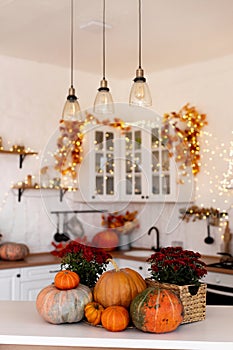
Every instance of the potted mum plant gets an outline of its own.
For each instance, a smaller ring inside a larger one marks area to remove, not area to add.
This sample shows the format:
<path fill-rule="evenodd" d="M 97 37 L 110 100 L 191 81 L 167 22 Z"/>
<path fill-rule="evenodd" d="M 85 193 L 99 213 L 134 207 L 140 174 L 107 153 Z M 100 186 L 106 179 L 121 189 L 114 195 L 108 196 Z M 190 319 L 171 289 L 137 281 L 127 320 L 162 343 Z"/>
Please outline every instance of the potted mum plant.
<path fill-rule="evenodd" d="M 95 285 L 98 279 L 102 273 L 107 269 L 108 259 L 112 258 L 112 256 L 104 250 L 100 248 L 96 248 L 91 246 L 87 244 L 83 244 L 77 241 L 70 241 L 65 247 L 57 252 L 56 255 L 61 258 L 61 269 L 67 269 L 75 272 L 79 275 L 80 279 L 80 283 L 84 284 L 91 288 Z"/>
<path fill-rule="evenodd" d="M 146 281 L 148 286 L 154 286 L 171 290 L 179 296 L 182 302 L 184 309 L 184 318 L 182 323 L 188 323 L 205 319 L 206 303 L 206 284 L 201 282 L 200 279 L 207 274 L 206 265 L 203 261 L 200 260 L 201 256 L 199 253 L 188 250 L 185 250 L 181 247 L 164 247 L 166 248 L 161 248 L 159 252 L 155 252 L 147 261 L 150 264 L 149 271 L 151 275 Z"/>

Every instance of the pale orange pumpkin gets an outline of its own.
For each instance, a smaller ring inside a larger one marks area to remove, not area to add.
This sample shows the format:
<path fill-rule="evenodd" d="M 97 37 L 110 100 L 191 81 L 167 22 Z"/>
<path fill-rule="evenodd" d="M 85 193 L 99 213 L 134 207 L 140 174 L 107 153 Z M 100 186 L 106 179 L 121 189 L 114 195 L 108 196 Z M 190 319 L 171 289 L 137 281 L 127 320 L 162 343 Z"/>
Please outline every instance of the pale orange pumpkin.
<path fill-rule="evenodd" d="M 117 248 L 117 247 L 119 243 L 119 239 L 117 234 L 114 230 L 108 229 L 107 229 L 98 233 L 93 237 L 92 242 L 93 246 L 97 247 L 98 248 L 102 248 L 106 250 L 107 251 L 111 251 Z"/>
<path fill-rule="evenodd" d="M 89 287 L 79 284 L 77 288 L 66 290 L 60 290 L 51 284 L 40 291 L 37 297 L 36 302 L 36 309 L 43 319 L 50 323 L 54 324 L 69 323 L 73 323 L 81 321 L 84 317 L 84 311 L 85 305 L 93 300 L 92 296 L 92 292 Z"/>
<path fill-rule="evenodd" d="M 95 326 L 101 323 L 101 317 L 103 310 L 104 312 L 104 307 L 100 304 L 96 302 L 91 302 L 86 305 L 84 310 L 85 316 L 88 322 Z"/>
<path fill-rule="evenodd" d="M 54 279 L 54 283 L 57 288 L 62 290 L 66 290 L 75 288 L 79 285 L 80 279 L 79 275 L 75 272 L 68 270 L 61 270 L 55 275 Z"/>
<path fill-rule="evenodd" d="M 127 309 L 121 306 L 109 306 L 102 312 L 101 319 L 102 326 L 109 331 L 114 331 L 112 332 L 121 331 L 125 329 L 126 329 L 128 325 L 130 320 L 129 313 Z"/>
<path fill-rule="evenodd" d="M 104 272 L 100 277 L 97 282 L 94 288 L 93 292 L 94 300 L 104 306 L 105 308 L 109 306 L 116 305 L 120 305 L 126 308 L 128 308 L 132 300 L 141 292 L 147 287 L 145 281 L 141 275 L 136 271 L 132 269 L 128 268 L 119 269 L 115 261 L 111 259 L 109 259 L 114 265 L 115 269 Z"/>
<path fill-rule="evenodd" d="M 4 260 L 15 261 L 24 259 L 25 257 L 29 255 L 29 249 L 27 245 L 22 243 L 9 242 L 5 242 L 0 245 L 0 258 Z"/>
<path fill-rule="evenodd" d="M 130 314 L 133 324 L 139 329 L 146 332 L 158 333 L 162 333 L 174 331 L 181 323 L 183 319 L 183 309 L 182 302 L 176 294 L 170 290 L 150 287 L 145 290 L 136 296 L 132 302 L 130 306 Z"/>

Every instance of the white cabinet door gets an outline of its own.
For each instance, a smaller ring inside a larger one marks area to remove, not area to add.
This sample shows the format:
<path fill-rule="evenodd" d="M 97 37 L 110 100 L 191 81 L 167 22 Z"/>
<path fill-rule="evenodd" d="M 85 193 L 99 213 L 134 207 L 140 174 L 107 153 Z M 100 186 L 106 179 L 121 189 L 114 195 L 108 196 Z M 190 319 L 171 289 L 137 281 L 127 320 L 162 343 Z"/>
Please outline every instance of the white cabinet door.
<path fill-rule="evenodd" d="M 1 284 L 0 293 L 0 300 L 19 300 L 20 298 L 19 290 L 20 278 L 20 269 L 2 269 L 4 270 L 0 270 L 0 286 Z"/>
<path fill-rule="evenodd" d="M 170 157 L 172 151 L 168 148 L 166 136 L 161 134 L 161 126 L 156 122 L 153 126 L 149 125 L 144 126 L 139 123 L 128 123 L 130 129 L 123 134 L 119 129 L 105 125 L 93 125 L 88 127 L 85 131 L 83 160 L 79 168 L 78 185 L 79 200 L 100 202 L 105 201 L 113 202 L 117 200 L 123 202 L 128 201 L 149 202 L 189 202 L 193 197 L 194 192 L 192 187 L 193 183 L 188 182 L 188 178 L 185 178 L 185 185 L 178 182 L 178 169 L 174 157 Z"/>
<path fill-rule="evenodd" d="M 83 147 L 84 150 L 83 155 L 83 160 L 79 169 L 79 181 L 78 186 L 81 193 L 81 198 L 87 201 L 113 201 L 119 198 L 118 190 L 119 176 L 120 173 L 118 164 L 119 160 L 119 131 L 115 128 L 107 126 L 97 126 L 90 126 L 85 131 L 85 141 Z"/>
<path fill-rule="evenodd" d="M 118 263 L 120 268 L 130 268 L 136 271 L 141 274 L 143 278 L 149 277 L 149 274 L 148 269 L 149 265 L 147 262 L 143 262 L 134 260 L 122 259 L 118 259 Z"/>
<path fill-rule="evenodd" d="M 45 287 L 53 283 L 55 274 L 60 270 L 60 265 L 44 265 L 46 266 L 41 266 L 22 268 L 20 282 L 20 299 L 23 300 L 28 300 L 32 301 L 36 300 L 36 298 L 39 292 Z"/>

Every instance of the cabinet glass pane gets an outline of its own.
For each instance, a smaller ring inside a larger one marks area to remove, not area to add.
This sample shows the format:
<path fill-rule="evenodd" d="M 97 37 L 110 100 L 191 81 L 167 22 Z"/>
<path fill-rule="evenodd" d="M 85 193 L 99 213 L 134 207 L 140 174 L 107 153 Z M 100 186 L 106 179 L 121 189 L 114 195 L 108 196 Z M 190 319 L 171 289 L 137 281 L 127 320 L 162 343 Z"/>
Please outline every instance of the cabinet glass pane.
<path fill-rule="evenodd" d="M 170 165 L 169 153 L 168 150 L 163 150 L 162 153 L 162 171 L 169 171 Z"/>
<path fill-rule="evenodd" d="M 127 173 L 132 173 L 133 169 L 132 154 L 128 154 L 127 152 L 126 157 L 125 164 L 126 170 L 125 168 L 126 172 Z"/>
<path fill-rule="evenodd" d="M 99 153 L 101 154 L 96 153 L 95 156 L 95 167 L 96 173 L 103 173 L 104 166 L 105 162 L 105 158 L 104 158 L 103 154 Z"/>
<path fill-rule="evenodd" d="M 126 178 L 126 194 L 132 194 L 132 179 L 131 175 L 127 175 Z"/>
<path fill-rule="evenodd" d="M 153 151 L 152 154 L 152 173 L 154 173 L 159 172 L 160 164 L 159 155 L 159 151 Z"/>
<path fill-rule="evenodd" d="M 165 194 L 170 194 L 170 176 L 168 175 L 166 175 L 162 177 L 162 193 Z"/>
<path fill-rule="evenodd" d="M 160 140 L 159 135 L 159 128 L 153 128 L 151 132 L 151 146 L 152 150 L 155 149 L 157 149 L 159 147 L 160 143 L 159 138 Z"/>
<path fill-rule="evenodd" d="M 103 148 L 103 140 L 104 142 L 103 138 L 104 136 L 103 132 L 99 131 L 96 131 L 95 134 L 95 142 L 94 140 L 95 146 L 95 150 L 102 150 Z"/>
<path fill-rule="evenodd" d="M 109 175 L 106 180 L 106 194 L 111 195 L 115 194 L 114 193 L 114 182 L 113 177 L 109 177 Z"/>
<path fill-rule="evenodd" d="M 127 132 L 125 135 L 125 147 L 126 151 L 132 151 L 132 132 Z"/>
<path fill-rule="evenodd" d="M 135 153 L 134 161 L 134 165 L 135 173 L 137 173 L 141 172 L 141 161 L 142 163 L 141 157 L 141 153 Z"/>
<path fill-rule="evenodd" d="M 99 194 L 103 194 L 104 192 L 104 180 L 103 176 L 96 176 L 96 193 Z"/>
<path fill-rule="evenodd" d="M 110 151 L 114 151 L 114 134 L 110 132 L 106 132 L 105 134 L 106 142 L 106 150 Z"/>
<path fill-rule="evenodd" d="M 152 176 L 152 193 L 155 194 L 159 194 L 160 192 L 160 181 L 159 176 Z"/>
<path fill-rule="evenodd" d="M 141 131 L 136 131 L 134 135 L 135 138 L 134 142 L 135 140 L 135 147 L 134 145 L 135 150 L 137 150 L 141 149 L 141 141 L 142 143 Z"/>
<path fill-rule="evenodd" d="M 135 176 L 135 181 L 134 190 L 134 194 L 141 194 L 142 190 L 141 177 L 142 176 Z"/>
<path fill-rule="evenodd" d="M 113 174 L 114 172 L 114 158 L 112 153 L 107 153 L 106 156 L 107 156 L 106 169 L 106 173 L 108 173 Z"/>

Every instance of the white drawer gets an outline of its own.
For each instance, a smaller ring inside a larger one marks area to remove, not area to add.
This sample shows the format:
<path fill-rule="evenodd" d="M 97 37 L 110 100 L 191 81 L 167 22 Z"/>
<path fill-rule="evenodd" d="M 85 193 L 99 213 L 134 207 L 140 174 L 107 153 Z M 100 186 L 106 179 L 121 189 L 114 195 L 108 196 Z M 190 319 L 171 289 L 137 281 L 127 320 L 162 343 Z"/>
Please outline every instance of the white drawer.
<path fill-rule="evenodd" d="M 30 267 L 22 268 L 21 271 L 21 281 L 28 281 L 46 279 L 53 279 L 55 275 L 60 269 L 60 265 L 55 264 L 51 264 L 51 265 L 38 266 L 34 267 Z"/>
<path fill-rule="evenodd" d="M 232 287 L 233 289 L 233 276 L 232 274 L 228 274 L 213 272 L 208 272 L 206 276 L 202 279 L 203 282 L 215 285 L 230 287 Z"/>

